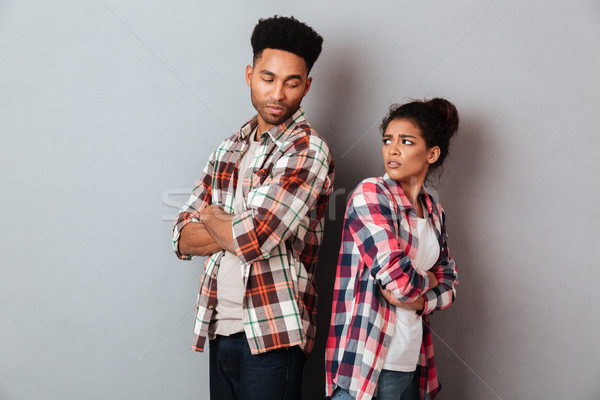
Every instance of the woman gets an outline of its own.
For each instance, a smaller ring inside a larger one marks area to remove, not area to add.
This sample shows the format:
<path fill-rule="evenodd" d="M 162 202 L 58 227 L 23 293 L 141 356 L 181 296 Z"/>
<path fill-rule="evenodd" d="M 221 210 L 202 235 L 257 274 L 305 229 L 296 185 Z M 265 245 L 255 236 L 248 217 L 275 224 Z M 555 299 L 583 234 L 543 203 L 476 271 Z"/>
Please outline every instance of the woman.
<path fill-rule="evenodd" d="M 458 127 L 458 115 L 455 107 L 446 100 L 437 98 L 429 101 L 416 101 L 400 106 L 393 106 L 381 125 L 383 137 L 383 157 L 386 173 L 383 177 L 364 179 L 354 191 L 347 206 L 334 291 L 331 326 L 326 349 L 327 395 L 335 399 L 375 400 L 434 398 L 440 390 L 435 368 L 428 314 L 447 307 L 454 301 L 457 278 L 454 260 L 449 256 L 444 214 L 441 205 L 422 188 L 430 171 L 440 167 L 448 154 L 449 142 Z"/>

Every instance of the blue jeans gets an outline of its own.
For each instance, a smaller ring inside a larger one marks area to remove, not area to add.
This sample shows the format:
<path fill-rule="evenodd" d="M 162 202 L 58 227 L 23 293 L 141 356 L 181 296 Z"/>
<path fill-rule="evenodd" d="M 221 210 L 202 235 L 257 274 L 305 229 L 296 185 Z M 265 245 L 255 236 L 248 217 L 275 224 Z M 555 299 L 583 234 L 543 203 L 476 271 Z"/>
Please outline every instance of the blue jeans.
<path fill-rule="evenodd" d="M 218 336 L 214 339 L 209 341 L 210 361 L 210 400 L 301 400 L 301 384 L 304 360 L 304 353 L 298 346 L 270 351 L 262 354 L 252 355 L 246 338 L 242 332 L 231 336 Z"/>
<path fill-rule="evenodd" d="M 373 400 L 419 400 L 419 390 L 415 372 L 403 372 L 387 370 L 382 370 L 377 385 L 377 396 L 373 397 Z M 332 395 L 331 400 L 356 400 L 346 390 L 338 387 Z"/>

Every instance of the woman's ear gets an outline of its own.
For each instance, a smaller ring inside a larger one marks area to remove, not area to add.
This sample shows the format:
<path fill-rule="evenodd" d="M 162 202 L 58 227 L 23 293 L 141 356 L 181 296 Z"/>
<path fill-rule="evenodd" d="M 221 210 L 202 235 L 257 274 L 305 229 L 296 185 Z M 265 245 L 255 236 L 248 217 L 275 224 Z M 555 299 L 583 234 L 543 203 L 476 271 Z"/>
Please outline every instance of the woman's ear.
<path fill-rule="evenodd" d="M 434 148 L 429 149 L 429 155 L 428 160 L 427 160 L 429 164 L 433 164 L 434 163 L 439 159 L 440 153 L 440 148 L 437 146 L 432 147 Z"/>

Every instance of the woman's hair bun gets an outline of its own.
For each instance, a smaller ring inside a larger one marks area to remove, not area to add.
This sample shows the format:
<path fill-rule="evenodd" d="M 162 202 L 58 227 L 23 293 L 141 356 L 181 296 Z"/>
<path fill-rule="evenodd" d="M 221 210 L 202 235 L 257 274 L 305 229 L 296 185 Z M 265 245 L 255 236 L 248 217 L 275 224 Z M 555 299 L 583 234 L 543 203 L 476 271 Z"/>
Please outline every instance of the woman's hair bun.
<path fill-rule="evenodd" d="M 455 134 L 458 129 L 459 123 L 459 118 L 457 110 L 455 106 L 451 103 L 445 99 L 441 98 L 435 98 L 424 102 L 429 106 L 435 109 L 438 113 L 444 122 L 449 135 L 451 137 Z"/>

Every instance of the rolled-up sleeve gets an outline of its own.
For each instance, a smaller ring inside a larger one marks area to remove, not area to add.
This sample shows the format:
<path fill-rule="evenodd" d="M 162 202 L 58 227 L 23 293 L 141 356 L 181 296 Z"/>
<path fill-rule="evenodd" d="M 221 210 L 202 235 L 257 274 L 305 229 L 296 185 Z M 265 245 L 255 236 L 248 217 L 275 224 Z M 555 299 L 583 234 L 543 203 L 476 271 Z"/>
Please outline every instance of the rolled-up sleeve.
<path fill-rule="evenodd" d="M 203 175 L 198 182 L 186 204 L 182 207 L 177 218 L 174 223 L 172 231 L 173 249 L 178 258 L 184 260 L 190 260 L 194 256 L 183 254 L 179 250 L 179 245 L 180 233 L 184 226 L 191 222 L 199 222 L 199 216 L 207 206 L 211 204 L 212 192 L 212 182 L 215 160 L 215 152 L 210 157 L 208 162 L 203 171 Z"/>
<path fill-rule="evenodd" d="M 319 197 L 330 193 L 332 186 L 328 176 L 331 162 L 329 150 L 324 141 L 307 136 L 296 143 L 274 164 L 270 174 L 261 185 L 252 189 L 248 195 L 247 211 L 235 216 L 232 223 L 233 239 L 238 257 L 244 262 L 249 263 L 257 260 L 269 258 L 273 251 L 296 231 Z"/>
<path fill-rule="evenodd" d="M 456 264 L 454 259 L 449 254 L 447 239 L 448 239 L 445 226 L 445 215 L 440 205 L 440 213 L 442 217 L 442 242 L 440 260 L 437 265 L 431 269 L 438 281 L 438 286 L 430 290 L 423 295 L 425 301 L 423 310 L 419 314 L 429 314 L 434 311 L 446 308 L 452 304 L 456 297 L 456 291 L 455 287 L 458 283 L 458 279 Z"/>

